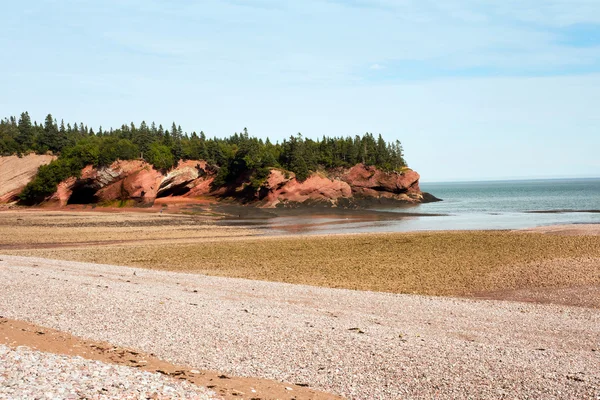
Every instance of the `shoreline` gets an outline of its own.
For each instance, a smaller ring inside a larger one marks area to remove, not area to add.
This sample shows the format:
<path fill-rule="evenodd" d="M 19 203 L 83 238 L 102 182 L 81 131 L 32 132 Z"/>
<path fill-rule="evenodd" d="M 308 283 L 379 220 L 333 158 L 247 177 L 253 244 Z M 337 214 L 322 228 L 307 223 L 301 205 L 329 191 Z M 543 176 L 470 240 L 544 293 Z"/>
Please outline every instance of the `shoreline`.
<path fill-rule="evenodd" d="M 124 214 L 157 215 L 174 218 L 187 216 L 196 217 L 199 223 L 252 231 L 261 236 L 298 236 L 341 235 L 378 233 L 411 232 L 520 231 L 545 231 L 547 227 L 568 225 L 571 232 L 579 231 L 583 234 L 596 234 L 588 227 L 600 225 L 600 221 L 585 221 L 577 218 L 572 222 L 565 222 L 565 218 L 553 218 L 548 216 L 569 214 L 578 215 L 589 213 L 596 216 L 598 210 L 565 210 L 521 211 L 520 215 L 539 215 L 538 219 L 518 219 L 514 213 L 492 213 L 454 214 L 419 212 L 411 212 L 414 206 L 386 210 L 366 209 L 312 208 L 308 207 L 292 208 L 260 208 L 229 203 L 185 202 L 177 201 L 173 203 L 166 202 L 148 207 L 115 207 L 75 205 L 60 208 L 52 207 L 0 207 L 0 215 L 7 213 L 22 213 L 26 215 L 35 215 L 41 213 L 59 216 L 69 214 L 96 215 Z"/>
<path fill-rule="evenodd" d="M 588 287 L 600 286 L 600 277 L 595 272 L 600 264 L 600 225 L 574 225 L 515 230 L 460 230 L 365 233 L 298 233 L 278 235 L 272 231 L 244 226 L 219 226 L 213 217 L 180 214 L 118 213 L 21 212 L 0 212 L 0 231 L 6 234 L 0 239 L 0 254 L 28 256 L 139 267 L 209 275 L 393 293 L 416 293 L 425 295 L 514 299 L 532 299 L 539 302 L 587 306 L 600 308 L 600 294 Z M 565 296 L 567 287 L 573 295 Z"/>

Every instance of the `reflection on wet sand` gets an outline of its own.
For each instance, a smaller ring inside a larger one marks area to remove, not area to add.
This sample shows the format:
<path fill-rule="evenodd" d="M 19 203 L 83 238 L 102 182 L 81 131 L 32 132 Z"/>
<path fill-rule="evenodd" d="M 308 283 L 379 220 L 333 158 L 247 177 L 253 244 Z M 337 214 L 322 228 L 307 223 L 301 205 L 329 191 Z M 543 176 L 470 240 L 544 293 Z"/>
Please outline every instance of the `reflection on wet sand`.
<path fill-rule="evenodd" d="M 219 225 L 243 227 L 264 230 L 266 235 L 307 234 L 342 233 L 361 232 L 384 232 L 394 228 L 401 221 L 415 219 L 416 217 L 409 214 L 403 215 L 399 213 L 360 213 L 336 215 L 309 215 L 297 216 L 277 217 L 259 220 L 257 219 L 226 219 L 219 221 Z"/>

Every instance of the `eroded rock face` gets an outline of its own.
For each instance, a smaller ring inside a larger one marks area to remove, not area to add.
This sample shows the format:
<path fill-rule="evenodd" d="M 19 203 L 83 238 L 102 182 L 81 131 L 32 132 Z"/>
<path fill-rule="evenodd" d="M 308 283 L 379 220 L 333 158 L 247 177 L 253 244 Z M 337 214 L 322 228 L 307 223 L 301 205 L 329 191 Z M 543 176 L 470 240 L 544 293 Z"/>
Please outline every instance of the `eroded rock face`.
<path fill-rule="evenodd" d="M 50 155 L 42 155 L 30 154 L 21 157 L 13 156 L 0 157 L 0 203 L 8 203 L 16 201 L 19 195 L 25 187 L 35 176 L 40 166 L 48 164 L 57 157 Z"/>
<path fill-rule="evenodd" d="M 206 177 L 206 161 L 185 160 L 187 161 L 180 161 L 175 169 L 172 170 L 163 178 L 157 193 L 158 197 L 175 196 L 185 195 L 198 185 L 202 184 L 202 178 Z"/>
<path fill-rule="evenodd" d="M 309 202 L 313 205 L 337 206 L 340 198 L 348 198 L 352 196 L 352 189 L 347 183 L 337 179 L 330 179 L 318 173 L 313 174 L 303 182 L 298 182 L 293 173 L 286 173 L 279 170 L 272 170 L 263 187 L 266 191 L 264 195 L 262 207 L 273 207 L 291 205 L 295 205 Z"/>
<path fill-rule="evenodd" d="M 99 202 L 108 202 L 120 200 L 133 200 L 139 203 L 151 204 L 156 199 L 159 186 L 162 179 L 162 174 L 158 171 L 154 170 L 150 165 L 146 164 L 141 169 L 133 170 L 117 179 L 107 186 L 101 188 L 96 193 Z"/>
<path fill-rule="evenodd" d="M 71 196 L 73 192 L 73 188 L 77 180 L 75 177 L 71 177 L 59 183 L 57 187 L 57 191 L 48 199 L 48 202 L 53 203 L 58 203 L 62 207 L 68 204 L 68 201 Z"/>
<path fill-rule="evenodd" d="M 162 174 L 152 168 L 152 166 L 140 160 L 130 160 L 128 161 L 116 161 L 108 167 L 95 168 L 90 165 L 83 169 L 80 178 L 69 178 L 58 185 L 57 192 L 48 200 L 52 202 L 56 201 L 62 206 L 70 204 L 104 203 L 123 200 L 134 200 L 139 203 L 152 203 L 156 197 L 159 186 L 162 179 Z"/>
<path fill-rule="evenodd" d="M 408 169 L 402 173 L 394 172 L 385 172 L 374 167 L 359 164 L 349 169 L 343 169 L 332 172 L 329 176 L 315 172 L 303 182 L 298 182 L 293 174 L 273 169 L 259 192 L 262 207 L 274 207 L 303 205 L 320 205 L 336 207 L 358 207 L 376 205 L 395 206 L 393 205 L 419 203 L 424 199 L 419 187 L 419 173 Z"/>
<path fill-rule="evenodd" d="M 134 200 L 137 204 L 152 204 L 157 197 L 176 196 L 196 197 L 209 194 L 211 189 L 210 185 L 214 177 L 206 171 L 207 167 L 205 161 L 181 161 L 178 166 L 165 175 L 160 171 L 156 170 L 149 164 L 141 160 L 131 160 L 127 161 L 116 161 L 108 167 L 95 168 L 90 165 L 84 168 L 79 179 L 69 178 L 58 185 L 57 191 L 48 201 L 57 202 L 62 206 L 69 204 L 107 203 L 118 201 Z"/>
<path fill-rule="evenodd" d="M 249 177 L 243 178 L 232 186 L 215 188 L 212 185 L 218 169 L 208 166 L 205 161 L 192 160 L 180 161 L 176 167 L 166 173 L 156 170 L 149 164 L 141 160 L 115 161 L 111 166 L 96 168 L 87 165 L 81 172 L 81 178 L 70 178 L 60 183 L 56 192 L 46 201 L 64 206 L 70 204 L 89 204 L 133 200 L 139 204 L 152 204 L 156 198 L 162 197 L 177 198 L 203 198 L 216 201 L 224 197 L 265 208 L 280 207 L 294 207 L 302 205 L 352 208 L 367 207 L 375 205 L 392 206 L 438 200 L 432 196 L 424 197 L 419 188 L 419 173 L 408 169 L 402 173 L 382 171 L 374 167 L 360 164 L 348 169 L 339 169 L 334 171 L 314 173 L 302 182 L 297 181 L 293 173 L 278 169 L 272 169 L 267 178 L 258 191 L 253 192 L 249 183 Z"/>
<path fill-rule="evenodd" d="M 350 185 L 355 193 L 363 193 L 372 195 L 376 192 L 399 194 L 406 193 L 420 193 L 419 182 L 420 177 L 418 173 L 412 170 L 407 170 L 402 173 L 394 172 L 387 172 L 380 170 L 373 166 L 366 166 L 362 164 L 358 164 L 348 170 L 339 177 Z"/>

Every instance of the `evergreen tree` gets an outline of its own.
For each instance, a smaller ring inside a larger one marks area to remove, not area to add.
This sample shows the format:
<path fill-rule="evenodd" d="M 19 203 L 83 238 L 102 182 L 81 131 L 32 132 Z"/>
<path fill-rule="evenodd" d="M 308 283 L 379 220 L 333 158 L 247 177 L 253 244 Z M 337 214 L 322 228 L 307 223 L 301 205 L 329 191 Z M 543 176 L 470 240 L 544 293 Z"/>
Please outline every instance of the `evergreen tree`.
<path fill-rule="evenodd" d="M 60 133 L 57 125 L 51 114 L 48 114 L 46 117 L 43 130 L 38 139 L 38 149 L 42 152 L 50 151 L 55 154 L 60 152 L 64 145 L 64 137 L 62 137 Z"/>
<path fill-rule="evenodd" d="M 20 148 L 20 152 L 25 152 L 33 148 L 34 134 L 33 128 L 30 117 L 28 112 L 23 112 L 19 118 L 18 127 L 18 134 L 15 140 L 18 144 Z"/>
<path fill-rule="evenodd" d="M 150 146 L 153 141 L 151 132 L 147 125 L 145 121 L 142 121 L 139 128 L 134 130 L 132 134 L 133 138 L 133 143 L 137 145 L 139 149 L 141 158 L 144 158 L 144 154 L 148 152 Z M 132 123 L 132 130 L 135 128 Z"/>

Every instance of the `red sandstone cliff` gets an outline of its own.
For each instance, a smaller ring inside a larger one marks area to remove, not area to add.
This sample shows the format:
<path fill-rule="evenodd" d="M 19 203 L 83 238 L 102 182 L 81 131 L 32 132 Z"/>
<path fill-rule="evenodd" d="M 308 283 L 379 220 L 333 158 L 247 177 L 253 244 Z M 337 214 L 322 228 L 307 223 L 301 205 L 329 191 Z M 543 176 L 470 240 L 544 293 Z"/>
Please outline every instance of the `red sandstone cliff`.
<path fill-rule="evenodd" d="M 314 205 L 353 207 L 370 204 L 410 204 L 423 202 L 424 198 L 419 188 L 419 174 L 411 170 L 407 170 L 402 173 L 394 172 L 384 172 L 374 167 L 358 164 L 350 169 L 341 169 L 327 173 L 313 173 L 309 178 L 302 182 L 298 182 L 292 173 L 272 169 L 269 176 L 258 194 L 258 198 L 262 207 L 292 206 L 301 204 Z"/>
<path fill-rule="evenodd" d="M 17 196 L 24 188 L 35 176 L 39 167 L 48 164 L 57 157 L 49 155 L 42 155 L 30 154 L 22 157 L 12 156 L 0 157 L 0 203 L 9 203 L 17 200 Z"/>
<path fill-rule="evenodd" d="M 106 167 L 95 168 L 91 166 L 84 168 L 79 178 L 70 178 L 60 183 L 56 192 L 46 201 L 62 206 L 69 204 L 109 204 L 116 201 L 133 201 L 139 204 L 153 204 L 157 198 L 207 198 L 216 201 L 226 198 L 243 201 L 263 208 L 309 206 L 320 206 L 350 208 L 374 205 L 391 205 L 412 204 L 428 201 L 419 190 L 419 174 L 409 169 L 402 172 L 385 172 L 374 167 L 358 164 L 352 168 L 314 173 L 302 182 L 297 181 L 293 173 L 274 168 L 257 191 L 248 191 L 248 182 L 240 182 L 232 187 L 213 189 L 212 184 L 218 170 L 209 167 L 205 161 L 188 160 L 179 162 L 177 166 L 166 173 L 157 170 L 142 160 L 130 160 L 128 161 L 117 161 Z"/>

